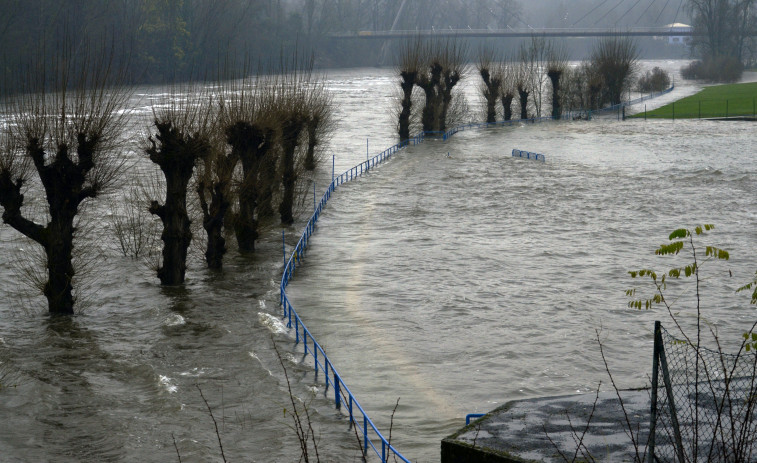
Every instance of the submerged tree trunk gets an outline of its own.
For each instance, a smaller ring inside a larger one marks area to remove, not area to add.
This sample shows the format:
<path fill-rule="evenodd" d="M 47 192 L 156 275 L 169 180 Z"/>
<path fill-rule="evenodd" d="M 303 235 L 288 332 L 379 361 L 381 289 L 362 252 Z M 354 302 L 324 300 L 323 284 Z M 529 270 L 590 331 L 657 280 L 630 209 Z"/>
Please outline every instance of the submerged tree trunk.
<path fill-rule="evenodd" d="M 223 264 L 223 257 L 227 251 L 226 242 L 223 233 L 225 222 L 225 218 L 231 204 L 231 199 L 229 189 L 236 159 L 233 153 L 229 155 L 219 154 L 217 158 L 206 161 L 206 169 L 210 170 L 206 178 L 198 182 L 197 191 L 203 216 L 203 224 L 207 237 L 207 246 L 205 255 L 208 268 L 220 270 Z"/>
<path fill-rule="evenodd" d="M 403 98 L 401 104 L 402 109 L 399 115 L 399 132 L 400 140 L 403 141 L 410 138 L 410 119 L 412 107 L 412 92 L 417 76 L 417 72 L 413 71 L 402 71 L 401 74 L 402 81 L 401 86 L 403 94 Z"/>
<path fill-rule="evenodd" d="M 431 64 L 429 75 L 419 75 L 416 84 L 425 92 L 425 105 L 422 111 L 422 126 L 424 132 L 431 132 L 439 130 L 438 118 L 441 113 L 442 98 L 441 93 L 441 81 L 443 68 L 437 61 Z"/>
<path fill-rule="evenodd" d="M 286 119 L 282 125 L 282 172 L 283 194 L 279 209 L 281 224 L 290 225 L 294 223 L 293 211 L 294 195 L 294 191 L 297 178 L 295 167 L 295 152 L 299 141 L 299 137 L 304 125 L 301 115 L 297 114 L 293 114 Z"/>
<path fill-rule="evenodd" d="M 459 81 L 461 76 L 453 70 L 446 70 L 444 74 L 443 85 L 441 89 L 442 106 L 438 122 L 438 130 L 442 132 L 446 130 L 447 116 L 452 100 L 452 90 Z"/>
<path fill-rule="evenodd" d="M 227 251 L 223 235 L 224 219 L 226 213 L 230 205 L 230 202 L 225 190 L 227 186 L 226 183 L 217 183 L 211 187 L 211 201 L 208 205 L 204 190 L 208 187 L 202 181 L 198 186 L 198 193 L 200 197 L 201 206 L 203 213 L 203 227 L 207 234 L 207 248 L 205 253 L 206 261 L 208 268 L 218 270 L 222 269 L 223 263 L 223 257 Z"/>
<path fill-rule="evenodd" d="M 560 102 L 560 80 L 562 73 L 562 71 L 558 69 L 550 69 L 547 74 L 551 82 L 552 88 L 552 115 L 553 119 L 557 120 L 561 118 L 562 110 Z"/>
<path fill-rule="evenodd" d="M 240 252 L 253 252 L 259 235 L 257 217 L 261 214 L 257 211 L 260 194 L 259 182 L 269 182 L 273 179 L 261 179 L 260 170 L 262 159 L 266 157 L 272 145 L 273 132 L 258 125 L 245 122 L 238 122 L 226 130 L 227 141 L 232 147 L 232 151 L 236 158 L 240 159 L 242 164 L 243 179 L 239 189 L 238 202 L 238 212 L 234 218 L 234 230 Z"/>
<path fill-rule="evenodd" d="M 485 88 L 483 93 L 486 101 L 486 119 L 487 123 L 492 123 L 496 122 L 496 104 L 500 94 L 501 79 L 491 76 L 489 69 L 483 68 L 479 71 L 483 80 Z"/>
<path fill-rule="evenodd" d="M 517 90 L 519 95 L 520 107 L 520 119 L 528 119 L 527 109 L 529 92 L 521 85 L 518 85 Z"/>
<path fill-rule="evenodd" d="M 514 94 L 509 91 L 502 96 L 501 101 L 503 106 L 504 116 L 504 121 L 510 121 L 512 118 L 512 102 L 514 98 Z"/>
<path fill-rule="evenodd" d="M 185 278 L 187 250 L 192 238 L 186 204 L 188 183 L 192 175 L 196 160 L 207 156 L 209 149 L 206 141 L 198 136 L 185 133 L 174 127 L 171 122 L 161 122 L 156 120 L 155 124 L 158 132 L 155 137 L 160 144 L 158 148 L 154 139 L 150 136 L 151 147 L 146 150 L 150 160 L 159 166 L 166 178 L 166 197 L 163 206 L 156 201 L 152 201 L 149 211 L 160 218 L 163 224 L 162 240 L 164 244 L 162 255 L 162 264 L 157 273 L 162 285 L 178 285 L 183 283 Z"/>
<path fill-rule="evenodd" d="M 315 149 L 318 143 L 318 131 L 320 123 L 320 117 L 316 114 L 308 118 L 306 125 L 308 140 L 307 150 L 304 163 L 305 170 L 311 171 L 315 170 L 316 165 L 315 154 Z"/>

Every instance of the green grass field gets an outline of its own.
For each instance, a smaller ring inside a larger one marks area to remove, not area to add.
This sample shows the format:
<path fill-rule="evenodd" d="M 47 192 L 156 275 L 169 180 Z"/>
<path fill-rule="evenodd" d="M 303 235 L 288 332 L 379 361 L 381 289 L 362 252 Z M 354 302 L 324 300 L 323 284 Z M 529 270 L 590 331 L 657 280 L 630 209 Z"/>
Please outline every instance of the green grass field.
<path fill-rule="evenodd" d="M 646 118 L 715 118 L 741 116 L 755 116 L 757 112 L 757 82 L 749 83 L 720 85 L 707 87 L 696 94 L 671 103 L 646 113 Z M 645 118 L 644 110 L 630 117 Z"/>

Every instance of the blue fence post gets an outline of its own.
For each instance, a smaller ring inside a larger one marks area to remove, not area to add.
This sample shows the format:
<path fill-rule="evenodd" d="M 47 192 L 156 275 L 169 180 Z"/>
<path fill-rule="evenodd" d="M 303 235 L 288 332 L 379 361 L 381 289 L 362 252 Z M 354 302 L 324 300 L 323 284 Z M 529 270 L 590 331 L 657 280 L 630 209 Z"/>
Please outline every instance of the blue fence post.
<path fill-rule="evenodd" d="M 336 409 L 340 409 L 341 402 L 340 399 L 341 399 L 340 394 L 340 385 L 339 378 L 336 372 L 335 371 L 333 375 L 334 381 L 335 401 L 335 405 Z M 332 370 L 333 372 L 333 367 Z"/>
<path fill-rule="evenodd" d="M 364 441 L 364 454 L 368 453 L 367 452 L 368 445 L 367 426 L 367 417 L 364 413 L 363 415 L 364 419 L 363 427 Z"/>

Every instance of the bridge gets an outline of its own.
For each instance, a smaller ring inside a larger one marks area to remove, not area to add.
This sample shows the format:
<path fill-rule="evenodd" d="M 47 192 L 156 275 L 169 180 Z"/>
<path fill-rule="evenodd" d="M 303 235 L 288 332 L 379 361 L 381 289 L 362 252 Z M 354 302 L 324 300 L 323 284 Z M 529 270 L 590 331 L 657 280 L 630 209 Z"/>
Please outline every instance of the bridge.
<path fill-rule="evenodd" d="M 457 29 L 405 30 L 364 31 L 333 33 L 327 36 L 334 39 L 360 39 L 364 40 L 381 39 L 380 40 L 422 37 L 426 38 L 431 37 L 475 38 L 484 37 L 507 37 L 518 38 L 535 36 L 552 37 L 601 37 L 616 36 L 639 37 L 669 37 L 674 36 L 679 37 L 695 35 L 690 27 L 676 27 L 665 26 L 661 27 L 638 27 L 623 29 L 593 28 L 522 28 L 492 29 Z"/>

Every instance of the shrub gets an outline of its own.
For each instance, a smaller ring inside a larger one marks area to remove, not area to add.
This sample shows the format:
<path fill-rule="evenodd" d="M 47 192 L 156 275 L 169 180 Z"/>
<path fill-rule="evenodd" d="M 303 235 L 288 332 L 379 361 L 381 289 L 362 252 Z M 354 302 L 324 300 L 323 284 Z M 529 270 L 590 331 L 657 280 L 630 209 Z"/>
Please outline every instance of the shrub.
<path fill-rule="evenodd" d="M 644 75 L 640 77 L 637 84 L 639 92 L 647 93 L 650 92 L 658 92 L 666 89 L 670 87 L 671 81 L 669 74 L 664 70 L 658 67 L 654 67 L 651 71 L 648 70 Z"/>
<path fill-rule="evenodd" d="M 694 61 L 680 70 L 684 79 L 694 80 L 694 79 L 712 82 L 735 82 L 741 79 L 744 68 L 741 62 L 737 59 L 733 57 L 723 56 L 716 56 Z"/>

